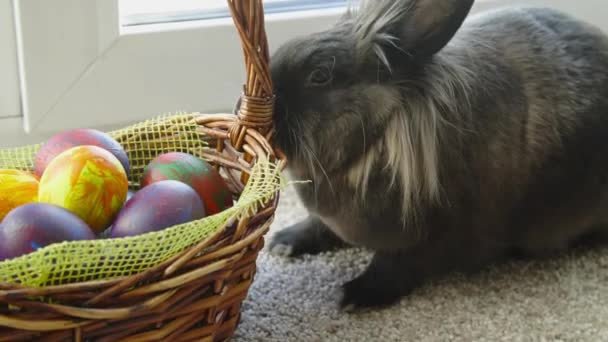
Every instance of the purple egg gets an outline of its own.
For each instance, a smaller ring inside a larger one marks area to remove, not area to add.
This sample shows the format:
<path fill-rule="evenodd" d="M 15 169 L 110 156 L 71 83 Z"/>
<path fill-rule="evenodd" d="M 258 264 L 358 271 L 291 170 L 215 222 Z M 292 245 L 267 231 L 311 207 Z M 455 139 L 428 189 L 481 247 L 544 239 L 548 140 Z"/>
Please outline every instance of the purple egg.
<path fill-rule="evenodd" d="M 43 203 L 31 203 L 16 208 L 7 215 L 0 225 L 0 260 L 14 258 L 31 252 L 54 243 L 79 240 L 95 240 L 95 235 L 82 219 L 66 209 L 54 205 Z"/>
<path fill-rule="evenodd" d="M 148 232 L 157 231 L 180 224 L 200 219 L 205 217 L 205 209 L 201 199 L 193 188 L 181 182 L 171 180 L 167 180 L 151 184 L 138 191 L 125 205 L 112 225 L 110 236 L 114 238 L 139 235 Z"/>

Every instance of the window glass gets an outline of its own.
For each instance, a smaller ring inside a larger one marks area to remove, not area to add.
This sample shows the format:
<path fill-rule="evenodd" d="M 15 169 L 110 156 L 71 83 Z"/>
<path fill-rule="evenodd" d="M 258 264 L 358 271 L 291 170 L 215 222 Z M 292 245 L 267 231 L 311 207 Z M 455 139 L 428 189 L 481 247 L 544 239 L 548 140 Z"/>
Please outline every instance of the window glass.
<path fill-rule="evenodd" d="M 121 20 L 121 26 L 128 26 L 200 20 L 228 17 L 229 15 L 227 0 L 119 0 Z M 273 13 L 328 8 L 345 6 L 348 0 L 264 0 L 265 13 Z"/>

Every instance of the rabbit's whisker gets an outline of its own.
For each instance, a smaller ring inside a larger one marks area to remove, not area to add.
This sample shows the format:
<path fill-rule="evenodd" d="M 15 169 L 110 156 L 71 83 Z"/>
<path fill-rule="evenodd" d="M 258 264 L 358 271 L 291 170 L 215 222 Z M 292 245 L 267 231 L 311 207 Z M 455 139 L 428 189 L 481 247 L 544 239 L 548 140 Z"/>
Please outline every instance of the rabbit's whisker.
<path fill-rule="evenodd" d="M 335 194 L 335 190 L 332 182 L 326 170 L 323 166 L 319 159 L 312 149 L 304 142 L 301 143 L 303 143 L 303 147 L 307 150 L 310 156 L 312 156 L 321 170 L 327 180 L 331 190 L 332 194 Z"/>

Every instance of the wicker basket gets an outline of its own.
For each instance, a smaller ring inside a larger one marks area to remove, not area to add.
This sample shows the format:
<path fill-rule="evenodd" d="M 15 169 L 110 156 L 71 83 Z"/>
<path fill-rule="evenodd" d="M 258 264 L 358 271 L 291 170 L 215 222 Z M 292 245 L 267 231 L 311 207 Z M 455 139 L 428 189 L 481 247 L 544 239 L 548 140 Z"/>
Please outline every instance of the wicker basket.
<path fill-rule="evenodd" d="M 180 253 L 145 271 L 123 277 L 41 287 L 28 287 L 17 284 L 0 284 L 0 341 L 215 341 L 224 340 L 232 336 L 239 322 L 241 304 L 247 295 L 255 273 L 257 256 L 264 243 L 264 236 L 273 220 L 279 193 L 250 215 L 227 222 L 223 229 Z M 273 99 L 268 66 L 269 54 L 264 25 L 264 14 L 262 0 L 228 0 L 234 21 L 242 42 L 247 75 L 237 114 L 197 115 L 193 117 L 198 131 L 204 133 L 208 144 L 201 154 L 221 171 L 237 197 L 247 184 L 252 169 L 260 157 L 273 161 L 282 168 L 286 160 L 271 145 Z M 119 142 L 133 137 L 117 136 Z"/>

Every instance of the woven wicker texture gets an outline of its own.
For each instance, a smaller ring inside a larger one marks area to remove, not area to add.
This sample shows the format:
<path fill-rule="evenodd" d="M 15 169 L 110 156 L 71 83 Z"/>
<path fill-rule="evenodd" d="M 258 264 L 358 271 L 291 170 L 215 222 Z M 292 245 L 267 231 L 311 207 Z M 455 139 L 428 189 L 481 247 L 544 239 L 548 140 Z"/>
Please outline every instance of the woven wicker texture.
<path fill-rule="evenodd" d="M 196 221 L 169 228 L 161 231 L 148 233 L 133 237 L 114 239 L 100 239 L 92 241 L 74 241 L 51 245 L 24 256 L 0 263 L 0 282 L 13 283 L 29 286 L 46 286 L 123 277 L 144 271 L 172 257 L 198 242 L 202 241 L 224 226 L 227 221 L 233 217 L 240 219 L 256 212 L 258 206 L 267 201 L 277 193 L 284 184 L 278 165 L 262 157 L 254 165 L 248 182 L 234 206 L 218 214 Z M 179 114 L 170 116 L 164 116 L 109 133 L 113 137 L 126 149 L 132 166 L 132 170 L 130 182 L 136 187 L 140 180 L 145 166 L 158 155 L 170 151 L 177 151 L 194 154 L 205 159 L 204 154 L 206 136 L 198 128 L 196 121 L 197 114 Z M 33 159 L 40 144 L 7 150 L 0 150 L 0 168 L 31 170 L 33 165 Z"/>

